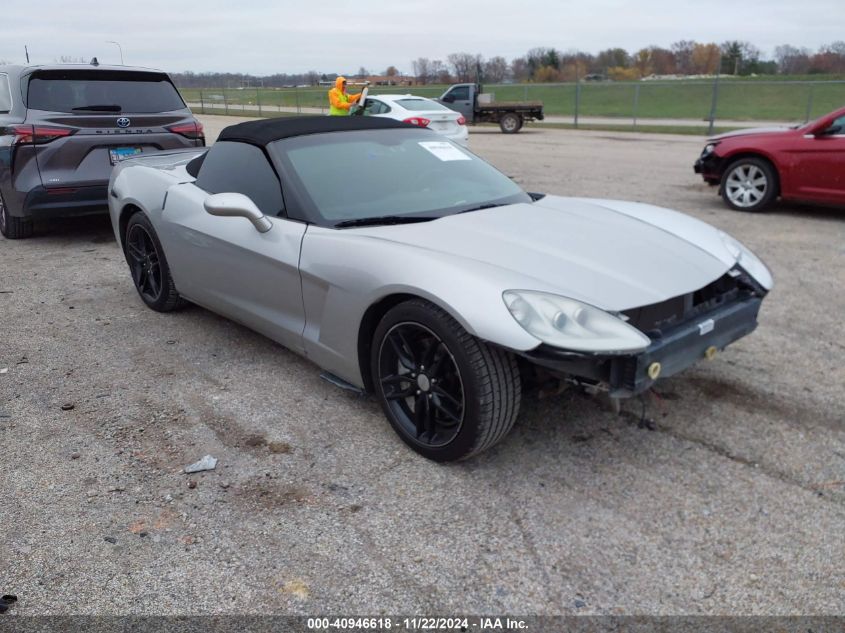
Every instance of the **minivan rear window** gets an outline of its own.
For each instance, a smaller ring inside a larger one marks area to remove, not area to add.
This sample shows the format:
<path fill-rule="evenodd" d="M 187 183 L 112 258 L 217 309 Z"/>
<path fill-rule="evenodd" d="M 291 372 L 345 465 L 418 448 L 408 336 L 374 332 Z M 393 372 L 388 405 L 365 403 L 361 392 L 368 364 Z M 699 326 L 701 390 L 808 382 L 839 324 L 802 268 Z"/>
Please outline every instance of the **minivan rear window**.
<path fill-rule="evenodd" d="M 0 113 L 8 113 L 11 109 L 11 95 L 9 86 L 8 77 L 6 74 L 0 74 Z"/>
<path fill-rule="evenodd" d="M 97 112 L 158 113 L 182 109 L 186 107 L 177 90 L 163 73 L 126 72 L 122 71 L 62 71 L 43 71 L 32 76 L 28 88 L 28 108 L 45 111 L 91 113 Z"/>

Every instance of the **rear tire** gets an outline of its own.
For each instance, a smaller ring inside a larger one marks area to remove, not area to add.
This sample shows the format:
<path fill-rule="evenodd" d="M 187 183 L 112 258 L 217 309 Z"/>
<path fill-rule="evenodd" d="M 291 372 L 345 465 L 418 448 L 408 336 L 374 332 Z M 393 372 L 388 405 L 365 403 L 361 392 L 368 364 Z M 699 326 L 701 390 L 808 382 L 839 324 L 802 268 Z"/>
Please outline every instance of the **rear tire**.
<path fill-rule="evenodd" d="M 761 211 L 767 207 L 778 197 L 778 185 L 777 174 L 771 163 L 764 159 L 756 157 L 745 157 L 736 160 L 728 165 L 722 175 L 720 192 L 724 201 L 730 208 L 741 211 L 754 212 Z"/>
<path fill-rule="evenodd" d="M 151 222 L 145 214 L 139 211 L 130 217 L 126 229 L 124 243 L 124 251 L 134 284 L 141 299 L 150 308 L 159 312 L 169 312 L 182 307 L 185 303 L 176 290 L 163 249 Z"/>
<path fill-rule="evenodd" d="M 522 117 L 514 113 L 507 113 L 501 117 L 499 122 L 501 131 L 506 134 L 513 134 L 519 132 L 523 123 Z"/>
<path fill-rule="evenodd" d="M 426 301 L 415 299 L 397 305 L 384 316 L 375 331 L 370 356 L 370 368 L 376 394 L 391 425 L 403 441 L 415 451 L 428 459 L 444 462 L 468 458 L 496 444 L 509 432 L 518 416 L 521 398 L 521 385 L 518 366 L 513 355 L 484 343 L 471 335 L 444 310 Z"/>
<path fill-rule="evenodd" d="M 0 193 L 0 233 L 8 239 L 24 239 L 32 236 L 33 232 L 33 225 L 32 220 L 25 218 L 18 218 L 10 214 L 3 198 L 2 193 Z"/>

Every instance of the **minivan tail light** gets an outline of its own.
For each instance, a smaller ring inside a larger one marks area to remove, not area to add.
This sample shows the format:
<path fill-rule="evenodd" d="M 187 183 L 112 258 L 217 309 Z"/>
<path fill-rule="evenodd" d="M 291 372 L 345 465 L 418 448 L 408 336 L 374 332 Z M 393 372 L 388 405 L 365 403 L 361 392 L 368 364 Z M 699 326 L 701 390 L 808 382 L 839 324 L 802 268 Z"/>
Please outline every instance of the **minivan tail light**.
<path fill-rule="evenodd" d="M 45 144 L 53 141 L 59 138 L 67 137 L 72 135 L 78 130 L 70 128 L 48 126 L 36 125 L 14 125 L 9 127 L 14 135 L 13 145 L 34 144 Z"/>
<path fill-rule="evenodd" d="M 456 119 L 456 123 L 460 126 L 466 125 L 466 120 L 464 116 L 459 116 L 457 120 Z"/>
<path fill-rule="evenodd" d="M 202 124 L 198 121 L 192 121 L 192 122 L 176 124 L 177 125 L 166 126 L 167 130 L 173 133 L 181 135 L 187 138 L 195 140 L 204 138 L 204 129 Z"/>
<path fill-rule="evenodd" d="M 403 122 L 422 127 L 427 127 L 431 122 L 430 120 L 423 117 L 413 116 L 415 117 L 410 117 L 403 120 Z"/>

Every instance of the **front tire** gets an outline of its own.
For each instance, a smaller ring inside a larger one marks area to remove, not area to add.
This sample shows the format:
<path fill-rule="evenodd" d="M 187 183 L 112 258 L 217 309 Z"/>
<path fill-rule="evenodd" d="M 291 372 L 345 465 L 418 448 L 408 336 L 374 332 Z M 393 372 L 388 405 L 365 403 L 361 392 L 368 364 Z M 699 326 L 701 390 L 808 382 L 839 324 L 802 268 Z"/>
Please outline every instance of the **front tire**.
<path fill-rule="evenodd" d="M 750 212 L 762 211 L 774 201 L 778 193 L 777 175 L 772 165 L 765 159 L 753 157 L 739 159 L 729 165 L 724 172 L 721 181 L 721 194 L 725 203 L 732 209 Z"/>
<path fill-rule="evenodd" d="M 143 212 L 136 212 L 128 221 L 125 234 L 124 249 L 127 261 L 135 287 L 142 301 L 153 310 L 160 312 L 170 312 L 185 304 L 176 290 L 163 249 L 151 222 Z"/>
<path fill-rule="evenodd" d="M 382 319 L 374 333 L 370 364 L 376 394 L 390 423 L 402 440 L 418 453 L 431 460 L 443 462 L 468 458 L 494 445 L 508 433 L 518 416 L 521 398 L 521 386 L 518 367 L 513 355 L 488 345 L 469 334 L 444 310 L 426 301 L 414 299 L 395 306 Z"/>
<path fill-rule="evenodd" d="M 30 237 L 33 233 L 33 225 L 32 220 L 24 218 L 15 217 L 10 214 L 3 198 L 2 193 L 0 193 L 0 233 L 8 239 L 22 239 Z"/>
<path fill-rule="evenodd" d="M 501 131 L 506 134 L 513 134 L 519 132 L 523 123 L 522 119 L 518 114 L 512 113 L 507 113 L 501 117 L 499 122 Z"/>

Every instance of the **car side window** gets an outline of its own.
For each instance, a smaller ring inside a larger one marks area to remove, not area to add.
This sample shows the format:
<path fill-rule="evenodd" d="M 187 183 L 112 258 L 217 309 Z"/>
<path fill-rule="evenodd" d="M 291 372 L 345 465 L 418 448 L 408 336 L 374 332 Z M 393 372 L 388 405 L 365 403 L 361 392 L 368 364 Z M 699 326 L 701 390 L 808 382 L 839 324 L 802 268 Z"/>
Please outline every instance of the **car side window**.
<path fill-rule="evenodd" d="M 275 171 L 263 151 L 256 146 L 241 142 L 223 141 L 214 144 L 205 156 L 194 184 L 209 193 L 240 193 L 250 198 L 265 215 L 277 216 L 283 213 L 284 205 L 280 183 Z"/>
<path fill-rule="evenodd" d="M 389 113 L 391 110 L 389 106 L 380 101 L 373 99 L 368 99 L 365 101 L 364 112 L 365 115 L 376 115 Z"/>
<path fill-rule="evenodd" d="M 7 113 L 11 111 L 12 101 L 8 78 L 7 74 L 0 74 L 0 113 Z"/>
<path fill-rule="evenodd" d="M 454 100 L 459 101 L 464 101 L 469 100 L 469 86 L 459 86 L 454 88 L 448 93 Z"/>
<path fill-rule="evenodd" d="M 841 116 L 833 121 L 828 129 L 833 130 L 832 134 L 837 136 L 841 135 L 845 135 L 845 116 Z"/>

